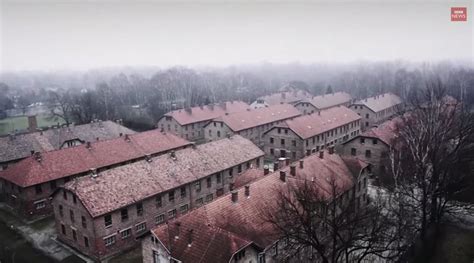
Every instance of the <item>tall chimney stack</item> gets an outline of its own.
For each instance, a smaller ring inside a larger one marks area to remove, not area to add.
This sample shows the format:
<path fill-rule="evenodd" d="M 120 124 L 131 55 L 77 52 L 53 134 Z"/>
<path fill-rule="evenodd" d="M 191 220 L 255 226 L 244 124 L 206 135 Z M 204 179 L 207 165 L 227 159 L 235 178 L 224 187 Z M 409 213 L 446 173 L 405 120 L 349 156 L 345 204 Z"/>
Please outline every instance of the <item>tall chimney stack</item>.
<path fill-rule="evenodd" d="M 300 160 L 299 163 L 300 169 L 303 169 L 304 167 L 304 160 Z"/>
<path fill-rule="evenodd" d="M 31 115 L 33 116 L 28 116 L 28 129 L 31 133 L 32 132 L 36 131 L 38 127 L 37 124 L 37 120 L 36 115 Z"/>
<path fill-rule="evenodd" d="M 284 157 L 280 157 L 278 160 L 278 166 L 281 170 L 284 166 L 285 168 L 285 159 Z"/>
<path fill-rule="evenodd" d="M 264 167 L 264 175 L 268 175 L 269 173 L 269 168 L 266 164 Z"/>
<path fill-rule="evenodd" d="M 280 171 L 280 179 L 282 182 L 286 182 L 286 172 L 284 171 Z"/>
<path fill-rule="evenodd" d="M 311 154 L 311 150 L 307 149 L 309 150 L 306 150 L 306 156 L 310 156 Z"/>
<path fill-rule="evenodd" d="M 233 203 L 236 203 L 238 200 L 238 191 L 234 190 L 231 192 L 231 199 Z"/>
<path fill-rule="evenodd" d="M 291 166 L 290 164 L 290 173 L 292 176 L 296 176 L 296 165 L 292 164 Z"/>
<path fill-rule="evenodd" d="M 278 162 L 274 162 L 273 170 L 276 171 L 279 169 L 278 163 L 279 164 Z"/>
<path fill-rule="evenodd" d="M 324 157 L 324 152 L 322 149 L 319 153 L 319 158 L 323 159 Z"/>
<path fill-rule="evenodd" d="M 250 185 L 245 185 L 245 196 L 248 198 L 250 195 Z"/>
<path fill-rule="evenodd" d="M 285 159 L 285 164 L 286 166 L 290 165 L 290 159 L 288 158 Z"/>
<path fill-rule="evenodd" d="M 334 146 L 332 146 L 328 148 L 328 150 L 329 154 L 333 154 L 334 152 Z"/>

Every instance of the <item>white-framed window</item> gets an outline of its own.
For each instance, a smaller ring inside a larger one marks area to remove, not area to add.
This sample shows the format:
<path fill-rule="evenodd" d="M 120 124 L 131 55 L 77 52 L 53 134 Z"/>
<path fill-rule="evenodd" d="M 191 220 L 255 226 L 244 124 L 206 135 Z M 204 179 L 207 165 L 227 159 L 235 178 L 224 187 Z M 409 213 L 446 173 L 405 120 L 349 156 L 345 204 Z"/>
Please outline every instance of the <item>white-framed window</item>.
<path fill-rule="evenodd" d="M 176 209 L 175 209 L 168 211 L 168 218 L 170 218 L 170 219 L 175 217 L 176 215 Z"/>
<path fill-rule="evenodd" d="M 136 231 L 137 233 L 142 232 L 146 230 L 146 222 L 142 222 L 144 223 L 140 223 L 135 226 Z"/>
<path fill-rule="evenodd" d="M 181 206 L 180 209 L 180 213 L 183 214 L 187 213 L 189 209 L 189 205 L 187 204 L 185 204 Z"/>
<path fill-rule="evenodd" d="M 122 240 L 123 239 L 125 239 L 131 236 L 131 228 L 127 228 L 129 229 L 121 230 L 120 232 Z"/>
<path fill-rule="evenodd" d="M 106 247 L 115 244 L 116 240 L 116 239 L 115 235 L 114 235 L 104 238 L 104 243 Z"/>
<path fill-rule="evenodd" d="M 45 208 L 46 204 L 46 201 L 44 200 L 41 200 L 34 202 L 35 208 L 37 210 Z"/>
<path fill-rule="evenodd" d="M 157 215 L 155 218 L 155 224 L 158 225 L 163 223 L 164 221 L 164 214 L 159 214 L 161 215 Z"/>

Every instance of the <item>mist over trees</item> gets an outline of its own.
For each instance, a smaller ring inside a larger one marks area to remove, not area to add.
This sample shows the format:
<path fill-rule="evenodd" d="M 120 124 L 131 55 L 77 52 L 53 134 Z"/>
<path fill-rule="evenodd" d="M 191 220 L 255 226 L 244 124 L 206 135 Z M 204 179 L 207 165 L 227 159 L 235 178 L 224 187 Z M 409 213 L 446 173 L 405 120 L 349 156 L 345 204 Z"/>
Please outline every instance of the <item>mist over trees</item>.
<path fill-rule="evenodd" d="M 1 75 L 0 112 L 14 107 L 23 109 L 34 102 L 49 103 L 53 115 L 63 118 L 66 122 L 85 123 L 95 119 L 110 120 L 121 119 L 135 126 L 143 125 L 149 128 L 166 112 L 177 108 L 188 107 L 230 100 L 241 100 L 249 103 L 263 95 L 291 88 L 305 90 L 315 95 L 339 91 L 347 91 L 356 99 L 391 91 L 406 100 L 418 89 L 422 88 L 429 79 L 438 78 L 445 86 L 448 94 L 468 104 L 474 104 L 474 72 L 472 68 L 451 63 L 425 64 L 416 64 L 396 61 L 389 62 L 342 64 L 320 64 L 308 65 L 294 64 L 276 65 L 270 64 L 238 66 L 223 68 L 195 68 L 175 67 L 167 69 L 151 68 L 124 68 L 93 70 L 85 72 L 63 72 L 47 73 L 29 72 L 5 73 Z"/>

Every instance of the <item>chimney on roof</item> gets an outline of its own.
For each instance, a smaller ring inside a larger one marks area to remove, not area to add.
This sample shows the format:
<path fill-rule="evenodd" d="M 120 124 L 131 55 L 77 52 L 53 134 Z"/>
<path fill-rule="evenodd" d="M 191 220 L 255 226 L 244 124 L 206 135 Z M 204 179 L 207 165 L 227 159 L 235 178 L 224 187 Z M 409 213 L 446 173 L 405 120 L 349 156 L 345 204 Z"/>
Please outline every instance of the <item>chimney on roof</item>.
<path fill-rule="evenodd" d="M 15 133 L 11 133 L 10 136 L 9 134 L 10 140 L 14 140 L 15 138 Z"/>
<path fill-rule="evenodd" d="M 299 163 L 300 170 L 301 169 L 305 168 L 304 167 L 304 160 L 300 160 Z"/>
<path fill-rule="evenodd" d="M 311 154 L 311 150 L 309 149 L 307 150 L 306 151 L 306 156 L 310 156 Z"/>
<path fill-rule="evenodd" d="M 28 116 L 28 129 L 30 132 L 34 132 L 38 128 L 37 124 L 37 120 L 36 115 L 31 115 L 33 116 Z"/>
<path fill-rule="evenodd" d="M 250 197 L 250 185 L 245 185 L 245 195 L 247 198 Z"/>
<path fill-rule="evenodd" d="M 285 159 L 287 158 L 281 157 L 278 159 L 278 166 L 280 169 L 284 167 L 285 167 L 285 162 L 286 164 Z"/>
<path fill-rule="evenodd" d="M 192 149 L 196 149 L 196 143 L 195 142 L 191 142 L 191 145 Z"/>
<path fill-rule="evenodd" d="M 40 152 L 35 152 L 34 155 L 34 157 L 36 161 L 41 162 L 42 161 L 42 157 Z"/>
<path fill-rule="evenodd" d="M 175 240 L 179 239 L 180 231 L 180 224 L 181 226 L 180 222 L 176 222 L 175 224 L 177 229 L 177 232 L 175 236 Z"/>
<path fill-rule="evenodd" d="M 296 176 L 296 165 L 292 164 L 291 166 L 290 164 L 290 173 L 292 176 Z"/>
<path fill-rule="evenodd" d="M 189 229 L 191 230 L 188 230 L 188 247 L 191 247 L 192 246 L 193 238 L 193 229 Z"/>
<path fill-rule="evenodd" d="M 190 107 L 186 107 L 185 110 L 187 113 L 191 114 L 192 112 L 192 108 Z"/>
<path fill-rule="evenodd" d="M 225 112 L 226 117 L 228 114 L 229 116 L 229 112 Z"/>
<path fill-rule="evenodd" d="M 280 171 L 280 179 L 282 182 L 286 182 L 286 172 L 284 171 Z"/>
<path fill-rule="evenodd" d="M 128 134 L 125 134 L 125 141 L 130 142 L 130 138 Z"/>
<path fill-rule="evenodd" d="M 123 133 L 119 133 L 119 136 L 122 137 L 123 135 Z"/>
<path fill-rule="evenodd" d="M 231 192 L 231 199 L 233 203 L 236 203 L 238 200 L 238 191 L 234 190 Z"/>
<path fill-rule="evenodd" d="M 90 168 L 91 176 L 92 178 L 96 178 L 98 176 L 96 168 Z"/>
<path fill-rule="evenodd" d="M 328 150 L 329 154 L 333 154 L 334 152 L 334 146 L 330 146 L 332 147 L 328 147 Z"/>
<path fill-rule="evenodd" d="M 281 98 L 284 99 L 286 98 L 286 93 L 284 92 L 281 93 Z"/>
<path fill-rule="evenodd" d="M 264 175 L 268 175 L 269 173 L 269 168 L 266 164 L 264 167 Z"/>
<path fill-rule="evenodd" d="M 324 158 L 324 151 L 322 150 L 320 151 L 319 152 L 319 158 L 322 159 Z"/>
<path fill-rule="evenodd" d="M 318 111 L 318 116 L 322 115 L 321 114 L 321 111 L 319 109 Z"/>
<path fill-rule="evenodd" d="M 278 164 L 278 162 L 274 162 L 273 169 L 273 171 L 277 171 L 279 169 Z"/>
<path fill-rule="evenodd" d="M 91 142 L 87 141 L 86 143 L 86 147 L 87 149 L 91 149 L 92 147 L 91 146 Z"/>
<path fill-rule="evenodd" d="M 32 156 L 36 153 L 34 152 L 36 151 L 32 150 L 30 152 Z"/>

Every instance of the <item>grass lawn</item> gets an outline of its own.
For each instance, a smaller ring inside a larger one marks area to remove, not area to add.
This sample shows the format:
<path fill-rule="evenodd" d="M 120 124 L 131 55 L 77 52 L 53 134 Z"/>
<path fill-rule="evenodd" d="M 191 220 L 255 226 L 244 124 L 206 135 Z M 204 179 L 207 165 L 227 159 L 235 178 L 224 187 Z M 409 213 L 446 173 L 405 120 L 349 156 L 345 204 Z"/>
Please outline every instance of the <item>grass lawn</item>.
<path fill-rule="evenodd" d="M 5 135 L 11 133 L 16 130 L 19 131 L 25 131 L 28 127 L 28 120 L 26 116 L 22 116 L 18 117 L 12 117 L 0 120 L 0 135 Z M 51 117 L 47 115 L 38 115 L 37 117 L 38 127 L 47 127 L 52 125 L 56 125 L 59 122 L 61 125 L 65 121 L 56 117 Z"/>
<path fill-rule="evenodd" d="M 453 225 L 444 225 L 441 232 L 438 242 L 433 253 L 431 263 L 474 263 L 474 230 L 463 229 Z"/>

